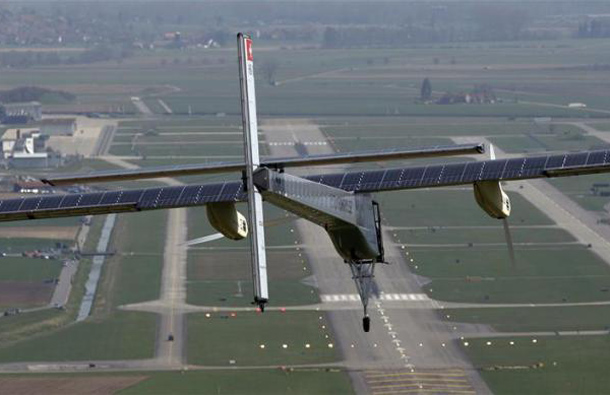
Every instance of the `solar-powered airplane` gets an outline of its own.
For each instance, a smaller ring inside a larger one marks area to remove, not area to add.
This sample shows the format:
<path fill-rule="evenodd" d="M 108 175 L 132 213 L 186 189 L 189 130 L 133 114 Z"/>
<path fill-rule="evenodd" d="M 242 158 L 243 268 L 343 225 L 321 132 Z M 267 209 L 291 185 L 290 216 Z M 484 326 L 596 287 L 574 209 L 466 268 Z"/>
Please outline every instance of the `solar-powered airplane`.
<path fill-rule="evenodd" d="M 337 252 L 349 266 L 364 309 L 363 328 L 366 333 L 371 328 L 367 308 L 376 263 L 385 263 L 379 205 L 371 197 L 374 192 L 473 184 L 475 199 L 482 209 L 492 217 L 504 220 L 512 259 L 512 248 L 506 220 L 511 210 L 510 201 L 499 182 L 504 181 L 610 172 L 610 150 L 589 151 L 495 160 L 492 150 L 491 160 L 445 164 L 434 164 L 378 170 L 359 170 L 311 175 L 304 177 L 287 174 L 289 168 L 360 162 L 384 161 L 483 153 L 485 148 L 481 144 L 383 150 L 260 160 L 259 154 L 252 46 L 251 37 L 240 33 L 237 37 L 245 154 L 245 162 L 167 166 L 143 169 L 96 172 L 70 176 L 52 176 L 41 180 L 50 185 L 61 185 L 242 171 L 242 180 L 193 185 L 87 193 L 74 193 L 0 200 L 0 221 L 7 221 L 130 212 L 205 205 L 210 224 L 228 239 L 239 240 L 250 235 L 255 303 L 262 311 L 269 300 L 263 219 L 263 200 L 323 227 L 328 234 Z M 248 205 L 248 218 L 236 210 L 236 203 L 246 201 Z"/>

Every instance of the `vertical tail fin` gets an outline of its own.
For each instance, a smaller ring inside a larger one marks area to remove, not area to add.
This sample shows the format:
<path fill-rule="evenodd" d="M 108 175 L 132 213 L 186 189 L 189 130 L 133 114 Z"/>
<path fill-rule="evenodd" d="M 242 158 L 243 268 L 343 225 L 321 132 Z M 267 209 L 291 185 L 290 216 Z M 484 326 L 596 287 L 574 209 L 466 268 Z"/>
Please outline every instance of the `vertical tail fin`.
<path fill-rule="evenodd" d="M 267 272 L 262 197 L 253 182 L 253 174 L 260 164 L 258 139 L 256 105 L 253 65 L 252 39 L 240 32 L 237 36 L 242 114 L 246 170 L 245 175 L 245 187 L 247 188 L 250 229 L 250 236 L 254 293 L 254 303 L 263 309 L 268 300 L 268 293 Z"/>

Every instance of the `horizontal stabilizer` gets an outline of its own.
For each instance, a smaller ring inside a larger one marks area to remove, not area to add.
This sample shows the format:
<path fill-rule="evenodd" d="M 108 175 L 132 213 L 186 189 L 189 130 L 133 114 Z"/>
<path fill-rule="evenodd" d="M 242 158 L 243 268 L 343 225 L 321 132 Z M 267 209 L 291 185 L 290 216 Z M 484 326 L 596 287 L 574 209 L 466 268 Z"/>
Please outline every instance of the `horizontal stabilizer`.
<path fill-rule="evenodd" d="M 280 168 L 343 164 L 348 163 L 399 160 L 434 157 L 475 154 L 484 153 L 484 146 L 480 144 L 465 144 L 463 145 L 436 146 L 413 148 L 390 149 L 307 156 L 303 157 L 273 158 L 260 161 L 260 166 L 272 168 Z M 55 186 L 90 183 L 133 180 L 153 178 L 236 172 L 245 170 L 245 164 L 241 162 L 221 162 L 219 163 L 162 166 L 139 169 L 114 170 L 94 172 L 75 175 L 54 175 L 41 179 L 46 184 Z"/>

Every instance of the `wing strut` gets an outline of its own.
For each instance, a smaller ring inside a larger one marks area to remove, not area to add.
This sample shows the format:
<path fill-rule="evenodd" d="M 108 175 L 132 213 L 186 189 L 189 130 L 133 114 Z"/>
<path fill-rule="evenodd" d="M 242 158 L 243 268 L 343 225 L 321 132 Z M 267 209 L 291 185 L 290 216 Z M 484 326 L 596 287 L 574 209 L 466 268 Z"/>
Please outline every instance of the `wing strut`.
<path fill-rule="evenodd" d="M 245 159 L 245 169 L 244 180 L 248 198 L 248 205 L 250 228 L 250 235 L 254 297 L 254 301 L 263 311 L 268 299 L 268 290 L 263 211 L 262 197 L 253 182 L 253 174 L 260 165 L 257 123 L 255 90 L 253 68 L 252 39 L 240 32 L 237 36 L 241 98 Z"/>

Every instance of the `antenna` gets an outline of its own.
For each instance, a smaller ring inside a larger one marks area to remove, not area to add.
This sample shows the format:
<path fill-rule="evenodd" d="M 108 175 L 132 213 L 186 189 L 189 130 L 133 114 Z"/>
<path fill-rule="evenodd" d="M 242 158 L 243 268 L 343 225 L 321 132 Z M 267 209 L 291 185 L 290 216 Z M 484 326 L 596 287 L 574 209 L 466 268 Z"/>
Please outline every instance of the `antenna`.
<path fill-rule="evenodd" d="M 260 164 L 257 124 L 255 88 L 253 66 L 252 39 L 243 33 L 238 33 L 237 37 L 241 99 L 242 116 L 244 140 L 244 149 L 246 169 L 244 176 L 245 189 L 247 190 L 250 231 L 251 257 L 254 294 L 254 301 L 263 311 L 268 299 L 267 267 L 266 258 L 262 196 L 254 185 L 253 175 Z"/>

